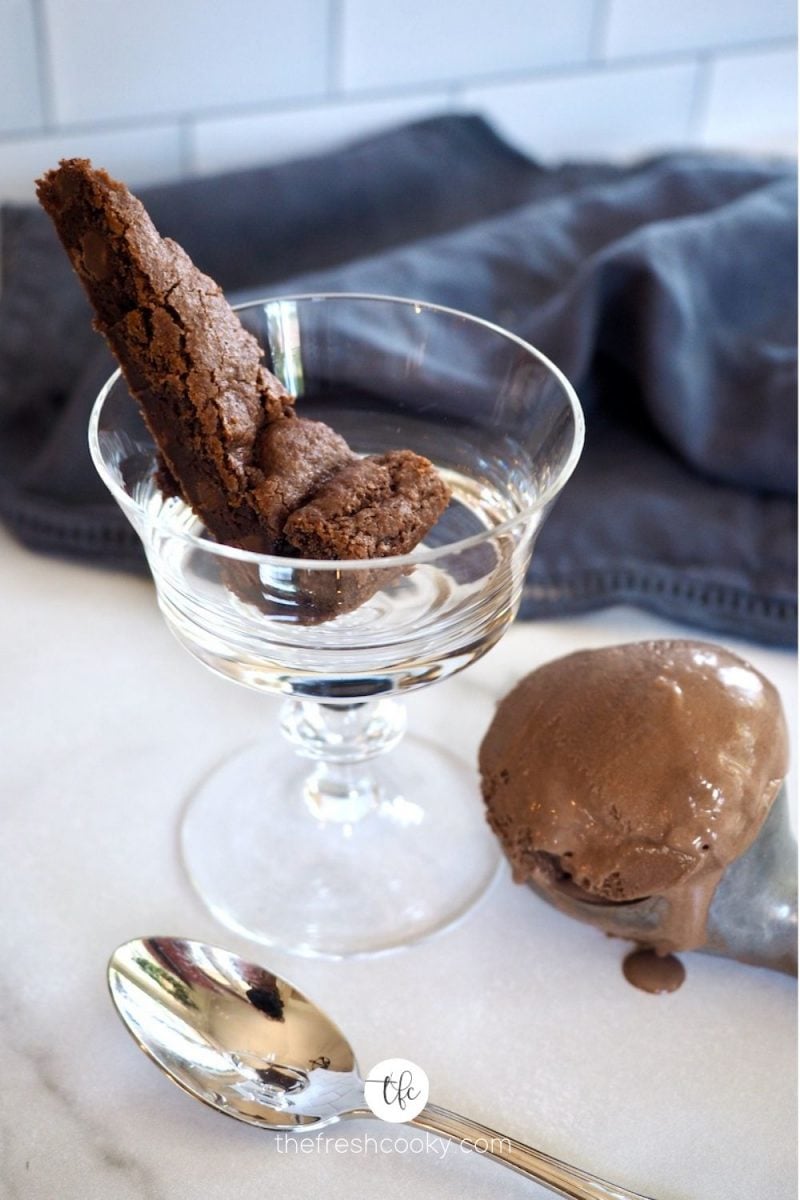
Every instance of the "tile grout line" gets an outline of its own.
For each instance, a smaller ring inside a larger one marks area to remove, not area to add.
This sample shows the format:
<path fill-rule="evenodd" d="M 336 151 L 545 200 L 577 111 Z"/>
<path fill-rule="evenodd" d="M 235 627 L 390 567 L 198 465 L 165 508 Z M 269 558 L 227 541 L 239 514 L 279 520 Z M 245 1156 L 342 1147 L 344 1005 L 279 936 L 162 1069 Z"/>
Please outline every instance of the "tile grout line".
<path fill-rule="evenodd" d="M 326 95 L 332 98 L 340 96 L 343 90 L 343 63 L 344 15 L 343 6 L 344 0 L 328 0 L 327 45 L 326 72 Z"/>
<path fill-rule="evenodd" d="M 177 128 L 178 148 L 178 169 L 180 178 L 184 179 L 194 175 L 195 151 L 192 120 L 188 117 L 184 117 L 178 120 Z"/>
<path fill-rule="evenodd" d="M 409 100 L 431 96 L 438 96 L 446 99 L 453 88 L 462 86 L 457 83 L 432 88 L 426 85 L 400 90 L 385 90 L 367 95 L 357 93 L 337 95 L 329 98 L 316 95 L 276 102 L 260 102 L 195 111 L 186 110 L 170 113 L 105 119 L 92 122 L 74 121 L 65 123 L 44 131 L 39 127 L 30 126 L 0 132 L 0 142 L 29 141 L 46 132 L 49 137 L 53 134 L 73 135 L 141 132 L 150 129 L 177 127 L 183 122 L 195 127 L 201 121 L 224 121 L 275 115 L 301 113 L 317 108 L 349 108 L 374 103 Z"/>
<path fill-rule="evenodd" d="M 29 0 L 32 17 L 35 45 L 35 54 L 38 77 L 38 85 L 43 119 L 41 129 L 42 133 L 51 133 L 58 128 L 55 111 L 50 39 L 44 0 Z"/>
<path fill-rule="evenodd" d="M 28 127 L 0 132 L 0 144 L 31 140 L 55 134 L 73 135 L 94 133 L 133 132 L 179 125 L 184 121 L 194 126 L 199 122 L 233 120 L 245 117 L 300 112 L 319 107 L 353 105 L 384 101 L 411 99 L 433 93 L 461 99 L 466 91 L 487 88 L 520 86 L 541 81 L 597 76 L 653 67 L 696 65 L 699 59 L 720 59 L 749 54 L 794 49 L 794 44 L 784 39 L 771 39 L 734 47 L 727 46 L 708 49 L 671 52 L 667 54 L 598 60 L 583 60 L 546 68 L 444 80 L 434 80 L 382 88 L 353 89 L 338 92 L 330 98 L 317 94 L 274 101 L 260 101 L 237 105 L 108 119 L 93 122 L 79 121 L 49 124 L 45 127 Z M 43 0 L 30 0 L 35 7 Z"/>
<path fill-rule="evenodd" d="M 490 76 L 474 76 L 470 79 L 451 81 L 466 90 L 502 87 L 510 87 L 550 80 L 567 80 L 572 77 L 597 76 L 647 69 L 696 64 L 698 58 L 706 55 L 722 58 L 726 58 L 791 51 L 796 51 L 795 44 L 785 39 L 771 39 L 734 47 L 697 48 L 664 52 L 654 55 L 641 55 L 576 61 L 549 67 Z M 438 86 L 446 88 L 448 81 L 439 81 Z M 356 96 L 361 93 L 351 92 L 347 96 Z M 438 85 L 431 81 L 429 88 Z"/>
<path fill-rule="evenodd" d="M 715 56 L 712 51 L 698 56 L 697 71 L 694 84 L 689 116 L 687 135 L 694 145 L 702 145 L 702 135 L 708 113 L 710 98 L 713 68 Z"/>
<path fill-rule="evenodd" d="M 589 43 L 589 62 L 598 63 L 607 61 L 607 41 L 611 18 L 611 0 L 595 0 L 595 7 L 590 24 Z"/>

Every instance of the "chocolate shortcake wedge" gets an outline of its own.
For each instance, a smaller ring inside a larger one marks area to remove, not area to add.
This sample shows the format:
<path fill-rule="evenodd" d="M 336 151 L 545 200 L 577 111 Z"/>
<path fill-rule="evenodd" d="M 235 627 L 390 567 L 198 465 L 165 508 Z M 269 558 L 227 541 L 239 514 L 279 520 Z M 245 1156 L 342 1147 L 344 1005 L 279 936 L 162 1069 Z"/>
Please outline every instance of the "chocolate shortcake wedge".
<path fill-rule="evenodd" d="M 406 450 L 351 461 L 320 487 L 313 498 L 288 517 L 283 533 L 288 552 L 312 559 L 361 560 L 401 555 L 411 552 L 442 514 L 449 503 L 450 491 L 429 460 L 410 451 Z M 304 620 L 325 620 L 357 609 L 379 591 L 398 581 L 410 568 L 397 566 L 359 571 L 299 573 L 298 584 L 309 600 Z"/>
<path fill-rule="evenodd" d="M 182 497 L 217 541 L 256 553 L 335 560 L 381 557 L 407 553 L 421 540 L 447 506 L 450 491 L 427 460 L 406 450 L 361 460 L 327 424 L 295 416 L 294 399 L 265 366 L 259 341 L 247 332 L 215 282 L 200 272 L 179 245 L 158 233 L 140 201 L 105 172 L 78 158 L 65 160 L 36 183 L 38 198 L 52 220 L 95 312 L 95 326 L 108 342 L 157 445 L 159 463 L 157 482 L 164 495 Z M 383 584 L 384 570 L 329 591 L 309 569 L 295 619 L 320 621 L 357 606 Z M 226 585 L 247 602 L 272 613 L 272 600 L 262 589 L 257 565 L 232 561 L 221 568 Z"/>
<path fill-rule="evenodd" d="M 299 418 L 271 422 L 265 426 L 256 443 L 254 457 L 262 473 L 262 480 L 252 488 L 252 502 L 264 525 L 271 545 L 280 551 L 287 519 L 298 507 L 304 504 L 341 469 L 358 460 L 344 439 L 323 422 Z"/>
<path fill-rule="evenodd" d="M 246 331 L 213 280 L 201 273 L 178 244 L 159 235 L 142 204 L 122 185 L 84 159 L 68 159 L 37 182 L 37 195 L 50 216 L 95 312 L 95 327 L 108 340 L 157 444 L 164 466 L 159 480 L 167 490 L 179 491 L 217 539 L 250 549 L 268 549 L 262 520 L 251 498 L 254 443 L 266 423 L 291 416 L 293 399 L 262 364 L 262 352 L 255 338 Z"/>
<path fill-rule="evenodd" d="M 408 450 L 401 450 L 356 460 L 344 466 L 319 488 L 313 497 L 287 519 L 284 530 L 285 542 L 303 557 L 323 559 L 364 559 L 406 554 L 412 550 L 443 513 L 449 502 L 449 489 L 429 460 Z"/>
<path fill-rule="evenodd" d="M 312 498 L 296 507 L 283 526 L 283 544 L 286 554 L 311 559 L 345 561 L 381 558 L 405 554 L 412 550 L 448 506 L 450 490 L 428 460 L 406 449 L 361 459 L 349 453 L 349 460 L 316 490 Z M 409 568 L 390 566 L 358 571 L 298 570 L 294 578 L 296 617 L 306 624 L 322 622 L 358 608 L 380 590 L 399 580 Z M 263 588 L 258 572 L 248 564 L 225 565 L 226 577 L 235 580 L 237 595 L 276 616 L 279 607 Z M 263 436 L 273 449 L 276 463 L 290 443 L 303 444 L 297 433 L 306 422 L 298 418 L 293 422 L 270 424 Z M 268 486 L 284 499 L 278 480 L 271 479 Z"/>

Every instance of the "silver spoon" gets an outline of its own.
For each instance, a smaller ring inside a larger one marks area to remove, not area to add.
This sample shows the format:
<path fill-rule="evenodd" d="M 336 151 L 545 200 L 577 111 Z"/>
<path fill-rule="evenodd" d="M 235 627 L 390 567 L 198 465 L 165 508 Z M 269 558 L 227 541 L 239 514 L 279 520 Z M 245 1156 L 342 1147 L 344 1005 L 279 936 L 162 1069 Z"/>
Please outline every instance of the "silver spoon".
<path fill-rule="evenodd" d="M 367 1118 L 373 1115 L 365 1101 L 364 1086 L 352 1049 L 338 1028 L 291 984 L 226 950 L 178 938 L 155 937 L 130 941 L 114 951 L 107 970 L 111 996 L 122 1019 L 141 1049 L 176 1083 L 195 1098 L 240 1121 L 275 1131 L 314 1131 L 347 1118 Z M 467 1119 L 430 1104 L 408 1124 L 458 1141 L 487 1155 L 570 1200 L 649 1200 L 640 1194 L 612 1184 Z"/>
<path fill-rule="evenodd" d="M 745 853 L 727 868 L 714 894 L 707 919 L 707 940 L 701 952 L 723 956 L 745 963 L 796 975 L 798 966 L 798 890 L 797 845 L 790 829 L 788 798 L 785 785 L 777 796 L 757 838 Z M 667 915 L 667 899 L 657 896 L 617 905 L 585 901 L 568 889 L 544 888 L 531 883 L 533 890 L 544 899 L 567 914 L 615 936 L 642 942 L 657 941 Z"/>

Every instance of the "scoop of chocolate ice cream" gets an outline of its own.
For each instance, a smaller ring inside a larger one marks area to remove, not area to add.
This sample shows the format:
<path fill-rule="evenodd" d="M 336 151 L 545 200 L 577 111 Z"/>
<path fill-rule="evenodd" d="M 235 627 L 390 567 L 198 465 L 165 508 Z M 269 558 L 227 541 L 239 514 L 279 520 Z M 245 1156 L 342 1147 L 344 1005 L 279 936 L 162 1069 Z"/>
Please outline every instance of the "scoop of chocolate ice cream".
<path fill-rule="evenodd" d="M 608 905 L 666 894 L 701 922 L 723 870 L 750 846 L 765 819 L 787 768 L 787 732 L 778 693 L 769 681 L 745 661 L 719 646 L 696 641 L 670 640 L 630 644 L 572 654 L 533 671 L 502 702 L 480 749 L 480 769 L 489 822 L 500 840 L 518 881 L 534 882 L 539 889 Z M 699 945 L 698 920 L 694 918 L 683 939 Z"/>

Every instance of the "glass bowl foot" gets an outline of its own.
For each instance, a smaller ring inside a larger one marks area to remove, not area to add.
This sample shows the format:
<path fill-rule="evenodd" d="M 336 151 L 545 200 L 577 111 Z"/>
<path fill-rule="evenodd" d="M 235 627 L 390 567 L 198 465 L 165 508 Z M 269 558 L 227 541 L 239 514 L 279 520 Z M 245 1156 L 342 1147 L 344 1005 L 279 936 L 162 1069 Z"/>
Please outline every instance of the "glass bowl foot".
<path fill-rule="evenodd" d="M 311 799 L 308 764 L 281 744 L 248 746 L 208 775 L 187 802 L 181 826 L 181 856 L 192 883 L 205 905 L 223 925 L 257 942 L 303 955 L 337 957 L 371 954 L 412 943 L 459 920 L 482 897 L 497 874 L 501 854 L 484 818 L 475 769 L 432 741 L 408 736 L 396 751 L 381 755 L 368 766 L 375 785 L 375 801 L 342 806 L 342 820 L 319 816 Z"/>

